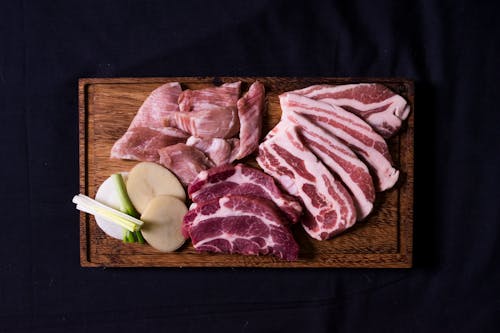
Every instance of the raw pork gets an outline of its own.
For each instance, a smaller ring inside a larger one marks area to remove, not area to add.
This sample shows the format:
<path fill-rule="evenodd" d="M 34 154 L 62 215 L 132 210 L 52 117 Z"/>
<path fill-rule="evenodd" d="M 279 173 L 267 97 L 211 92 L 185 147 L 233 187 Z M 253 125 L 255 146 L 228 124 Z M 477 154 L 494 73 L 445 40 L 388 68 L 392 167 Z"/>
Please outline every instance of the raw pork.
<path fill-rule="evenodd" d="M 179 110 L 177 101 L 182 91 L 179 83 L 174 82 L 172 83 L 167 83 L 153 90 L 143 103 L 131 123 L 129 129 L 136 127 L 160 128 L 164 127 L 164 117 L 170 112 Z"/>
<path fill-rule="evenodd" d="M 184 218 L 184 230 L 188 232 L 195 249 L 203 251 L 226 253 L 237 253 L 247 255 L 272 254 L 278 258 L 289 261 L 298 259 L 298 246 L 276 207 L 271 201 L 262 198 L 231 195 L 198 204 L 194 203 Z"/>
<path fill-rule="evenodd" d="M 375 175 L 375 183 L 377 190 L 382 191 L 392 187 L 396 182 L 399 176 L 399 171 L 392 166 L 392 159 L 389 153 L 388 147 L 384 139 L 372 129 L 370 125 L 360 118 L 353 114 L 341 108 L 322 102 L 313 100 L 306 97 L 290 93 L 280 94 L 280 101 L 282 112 L 282 117 L 286 117 L 286 113 L 291 112 L 295 112 L 305 116 L 312 120 L 315 124 L 321 127 L 344 142 L 359 155 L 364 159 Z M 269 136 L 272 136 L 275 131 L 273 128 Z"/>
<path fill-rule="evenodd" d="M 235 157 L 235 159 L 241 159 L 253 153 L 258 147 L 262 129 L 262 122 L 264 110 L 265 90 L 264 85 L 258 81 L 255 81 L 250 87 L 247 93 L 243 97 L 238 100 L 237 105 L 238 113 L 240 124 L 240 132 L 239 136 L 240 140 L 240 144 L 238 152 Z"/>
<path fill-rule="evenodd" d="M 189 185 L 188 190 L 189 196 L 193 202 L 203 202 L 229 195 L 240 195 L 253 196 L 271 200 L 283 213 L 292 223 L 297 222 L 302 214 L 302 207 L 298 201 L 292 197 L 283 193 L 276 185 L 273 178 L 261 171 L 241 164 L 235 166 L 226 165 L 213 168 L 199 173 L 195 180 Z"/>
<path fill-rule="evenodd" d="M 314 154 L 303 145 L 298 136 L 297 127 L 289 127 L 259 145 L 259 153 L 257 161 L 264 171 L 274 177 L 290 195 L 299 196 L 306 209 L 305 218 L 302 219 L 302 223 L 307 233 L 312 237 L 319 240 L 325 240 L 352 226 L 356 221 L 356 211 L 351 196 L 344 187 L 317 158 Z"/>
<path fill-rule="evenodd" d="M 187 145 L 192 146 L 198 149 L 204 153 L 216 166 L 226 164 L 232 162 L 231 156 L 232 152 L 232 147 L 231 143 L 224 139 L 218 138 L 214 138 L 204 139 L 191 136 L 186 142 Z"/>
<path fill-rule="evenodd" d="M 179 143 L 184 142 L 188 136 L 186 133 L 174 128 L 162 128 L 154 129 L 147 127 L 136 126 L 130 129 L 118 140 L 114 144 L 111 151 L 111 158 L 136 160 L 141 161 L 159 162 L 159 156 L 158 149 Z"/>
<path fill-rule="evenodd" d="M 159 163 L 167 168 L 174 173 L 177 177 L 184 185 L 188 185 L 198 174 L 200 172 L 213 166 L 213 164 L 200 150 L 182 143 L 177 144 L 168 146 L 158 150 L 159 156 L 160 156 Z"/>
<path fill-rule="evenodd" d="M 203 110 L 188 112 L 170 112 L 165 117 L 165 126 L 175 127 L 189 133 L 193 136 L 203 138 L 229 138 L 237 134 L 239 130 L 239 121 L 236 107 L 217 107 Z"/>
<path fill-rule="evenodd" d="M 306 147 L 312 151 L 326 166 L 340 178 L 351 194 L 356 208 L 356 215 L 358 220 L 362 220 L 371 212 L 375 198 L 375 191 L 372 178 L 367 167 L 352 151 L 349 147 L 327 132 L 307 118 L 295 112 L 291 111 L 286 113 L 283 119 L 279 122 L 278 129 L 274 132 L 284 129 L 288 126 L 295 125 L 299 128 L 301 138 Z"/>
<path fill-rule="evenodd" d="M 202 111 L 231 107 L 229 108 L 236 108 L 236 104 L 239 97 L 241 82 L 226 83 L 220 86 L 194 90 L 187 89 L 182 92 L 178 98 L 179 108 L 181 112 Z"/>
<path fill-rule="evenodd" d="M 397 132 L 401 126 L 402 122 L 408 117 L 410 111 L 410 107 L 406 100 L 381 84 L 371 83 L 367 84 L 354 84 L 333 86 L 331 85 L 316 85 L 291 92 L 293 93 L 341 107 L 357 115 L 362 118 L 368 123 L 380 134 L 385 138 L 389 138 Z"/>

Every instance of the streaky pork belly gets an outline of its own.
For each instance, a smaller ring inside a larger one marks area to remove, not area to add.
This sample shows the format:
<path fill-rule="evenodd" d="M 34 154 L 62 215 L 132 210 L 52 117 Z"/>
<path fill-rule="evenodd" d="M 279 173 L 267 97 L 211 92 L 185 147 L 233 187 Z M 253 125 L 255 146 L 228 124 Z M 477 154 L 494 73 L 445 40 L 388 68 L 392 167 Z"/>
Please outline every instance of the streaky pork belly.
<path fill-rule="evenodd" d="M 340 107 L 357 115 L 362 118 L 368 123 L 380 134 L 385 138 L 389 138 L 399 131 L 403 121 L 408 117 L 410 110 L 410 106 L 404 98 L 394 92 L 384 85 L 376 83 L 363 83 L 359 84 L 335 85 L 314 85 L 303 89 L 292 91 L 291 93 L 302 95 L 306 97 Z"/>
<path fill-rule="evenodd" d="M 377 190 L 382 191 L 390 188 L 397 182 L 399 175 L 399 171 L 392 166 L 392 161 L 387 144 L 381 136 L 373 130 L 371 126 L 362 119 L 355 115 L 343 109 L 330 104 L 314 100 L 303 96 L 290 93 L 280 94 L 280 103 L 282 111 L 282 119 L 288 112 L 294 112 L 302 115 L 310 119 L 311 121 L 339 139 L 347 145 L 362 158 L 373 172 L 375 185 Z M 272 137 L 274 130 L 267 136 Z"/>
<path fill-rule="evenodd" d="M 264 171 L 274 177 L 289 194 L 299 197 L 306 209 L 302 224 L 307 233 L 312 237 L 319 240 L 328 239 L 350 227 L 356 222 L 356 211 L 350 194 L 345 188 L 313 153 L 303 145 L 299 137 L 296 126 L 289 126 L 269 139 L 260 144 L 257 162 Z"/>

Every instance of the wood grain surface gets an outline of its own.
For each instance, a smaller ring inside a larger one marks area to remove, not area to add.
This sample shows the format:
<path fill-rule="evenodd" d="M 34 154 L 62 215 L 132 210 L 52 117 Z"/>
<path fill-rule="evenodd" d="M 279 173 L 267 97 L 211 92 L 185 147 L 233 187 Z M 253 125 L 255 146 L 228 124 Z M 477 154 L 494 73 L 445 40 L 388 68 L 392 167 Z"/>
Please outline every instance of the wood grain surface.
<path fill-rule="evenodd" d="M 197 253 L 189 241 L 178 251 L 171 253 L 160 253 L 147 245 L 125 244 L 104 234 L 97 226 L 93 217 L 82 212 L 80 216 L 80 261 L 82 266 L 131 267 L 266 267 L 282 268 L 307 267 L 313 268 L 332 267 L 409 268 L 412 264 L 414 139 L 414 83 L 405 79 L 345 78 L 242 77 L 172 77 L 164 78 L 88 78 L 79 80 L 79 130 L 80 192 L 94 197 L 99 185 L 113 173 L 130 169 L 138 162 L 110 159 L 110 150 L 114 142 L 124 134 L 139 107 L 152 90 L 167 82 L 180 82 L 183 88 L 197 89 L 217 85 L 227 82 L 241 81 L 244 92 L 257 78 L 266 86 L 267 111 L 264 120 L 264 136 L 278 121 L 281 114 L 278 98 L 279 93 L 318 84 L 341 84 L 367 82 L 376 82 L 384 84 L 404 97 L 411 104 L 411 112 L 398 135 L 387 141 L 396 167 L 400 169 L 400 180 L 392 190 L 377 194 L 374 210 L 370 216 L 342 234 L 326 241 L 318 241 L 309 237 L 299 224 L 291 228 L 300 247 L 299 260 L 292 262 L 282 261 L 271 256 L 250 256 Z M 256 167 L 255 157 L 249 157 L 244 162 Z"/>

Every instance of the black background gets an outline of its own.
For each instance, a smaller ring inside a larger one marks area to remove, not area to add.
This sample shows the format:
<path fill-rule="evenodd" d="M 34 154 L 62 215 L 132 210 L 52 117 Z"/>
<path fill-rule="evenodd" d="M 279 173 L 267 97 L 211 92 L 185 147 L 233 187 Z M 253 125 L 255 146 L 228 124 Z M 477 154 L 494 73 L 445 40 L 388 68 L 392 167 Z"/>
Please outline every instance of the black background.
<path fill-rule="evenodd" d="M 492 3 L 477 1 L 380 1 L 221 1 L 25 1 L 2 2 L 0 9 L 0 200 L 2 207 L 0 242 L 0 332 L 134 332 L 415 332 L 494 332 L 500 322 L 499 191 L 500 120 L 498 77 L 500 65 L 499 17 Z M 192 75 L 405 77 L 416 80 L 416 183 L 414 268 L 409 270 L 329 269 L 84 269 L 79 266 L 78 214 L 70 200 L 78 191 L 78 136 L 77 81 L 79 77 L 168 76 L 188 76 Z"/>

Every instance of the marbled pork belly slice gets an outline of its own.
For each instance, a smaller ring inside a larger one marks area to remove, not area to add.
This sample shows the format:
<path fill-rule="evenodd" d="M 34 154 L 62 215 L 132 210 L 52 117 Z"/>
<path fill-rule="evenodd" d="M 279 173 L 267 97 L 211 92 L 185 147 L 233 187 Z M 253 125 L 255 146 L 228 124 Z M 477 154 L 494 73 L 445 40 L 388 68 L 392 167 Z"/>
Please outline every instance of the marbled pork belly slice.
<path fill-rule="evenodd" d="M 270 200 L 255 197 L 231 195 L 199 203 L 193 203 L 189 211 L 185 216 L 183 222 L 183 230 L 191 238 L 194 248 L 200 251 L 249 255 L 264 255 L 271 254 L 280 259 L 291 261 L 297 259 L 299 248 L 291 233 L 276 207 Z"/>
<path fill-rule="evenodd" d="M 300 95 L 316 100 L 321 101 L 337 106 L 341 107 L 357 115 L 362 118 L 373 127 L 373 129 L 385 138 L 389 138 L 399 130 L 404 120 L 408 117 L 410 110 L 410 106 L 405 99 L 382 84 L 372 83 L 340 85 L 335 86 L 331 85 L 315 85 L 300 90 L 292 91 L 292 93 Z"/>
<path fill-rule="evenodd" d="M 241 98 L 237 102 L 238 115 L 240 123 L 240 131 L 239 135 L 240 143 L 237 154 L 235 154 L 235 159 L 241 159 L 253 153 L 258 147 L 262 131 L 262 123 L 264 111 L 265 91 L 264 85 L 258 81 L 255 81 L 250 87 L 247 93 Z"/>
<path fill-rule="evenodd" d="M 187 145 L 192 146 L 198 149 L 204 153 L 216 166 L 221 165 L 227 164 L 232 162 L 231 157 L 232 149 L 232 145 L 227 140 L 219 138 L 212 138 L 204 139 L 192 136 L 191 135 L 186 142 Z"/>
<path fill-rule="evenodd" d="M 120 139 L 116 141 L 111 150 L 111 158 L 136 160 L 139 161 L 144 161 L 159 162 L 160 158 L 158 150 L 167 146 L 187 141 L 188 134 L 180 130 L 173 128 L 162 128 L 154 129 L 147 127 L 135 126 L 137 127 L 130 128 Z"/>
<path fill-rule="evenodd" d="M 180 112 L 204 111 L 205 110 L 225 108 L 229 107 L 231 108 L 235 108 L 240 94 L 240 90 L 241 82 L 236 82 L 223 84 L 220 86 L 194 90 L 188 89 L 184 90 L 179 96 L 178 101 Z"/>
<path fill-rule="evenodd" d="M 309 119 L 295 112 L 291 111 L 286 113 L 279 123 L 273 130 L 274 133 L 278 133 L 286 128 L 290 126 L 297 126 L 301 139 L 305 146 L 309 149 L 336 175 L 340 178 L 344 185 L 351 193 L 356 210 L 357 221 L 364 219 L 372 210 L 375 197 L 375 190 L 372 178 L 367 167 L 356 155 L 349 147 L 314 123 Z"/>
<path fill-rule="evenodd" d="M 191 146 L 182 143 L 168 146 L 158 150 L 159 156 L 160 158 L 158 162 L 173 172 L 182 183 L 187 186 L 201 171 L 211 168 L 213 164 L 203 152 Z"/>
<path fill-rule="evenodd" d="M 213 168 L 200 172 L 196 178 L 191 182 L 188 188 L 188 192 L 189 196 L 193 202 L 203 202 L 230 195 L 242 195 L 259 197 L 270 200 L 279 208 L 287 219 L 292 223 L 296 223 L 299 219 L 302 213 L 302 205 L 293 197 L 283 193 L 278 187 L 272 177 L 257 169 L 240 164 L 235 166 L 229 165 L 225 165 Z"/>
<path fill-rule="evenodd" d="M 282 119 L 289 112 L 295 112 L 309 118 L 314 123 L 341 140 L 362 158 L 373 172 L 375 177 L 374 182 L 377 190 L 382 191 L 390 188 L 397 182 L 399 175 L 399 171 L 392 166 L 392 159 L 389 152 L 387 144 L 383 138 L 373 130 L 371 126 L 357 116 L 339 107 L 298 95 L 290 93 L 280 94 L 280 103 L 282 111 Z"/>
<path fill-rule="evenodd" d="M 331 173 L 313 153 L 303 145 L 299 138 L 296 127 L 289 127 L 260 144 L 257 162 L 264 171 L 274 177 L 290 195 L 298 196 L 306 209 L 305 216 L 302 220 L 302 224 L 307 233 L 312 237 L 319 240 L 328 239 L 350 227 L 356 222 L 356 211 L 351 196 L 341 183 L 335 179 Z"/>

